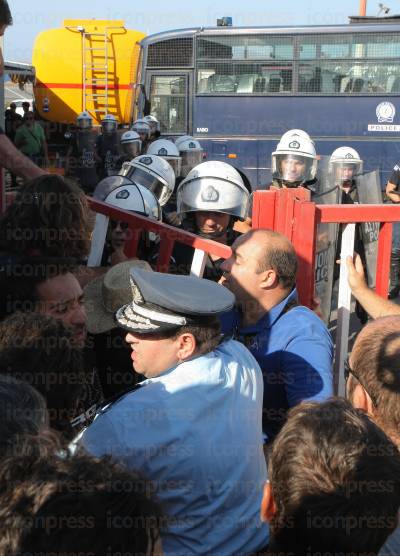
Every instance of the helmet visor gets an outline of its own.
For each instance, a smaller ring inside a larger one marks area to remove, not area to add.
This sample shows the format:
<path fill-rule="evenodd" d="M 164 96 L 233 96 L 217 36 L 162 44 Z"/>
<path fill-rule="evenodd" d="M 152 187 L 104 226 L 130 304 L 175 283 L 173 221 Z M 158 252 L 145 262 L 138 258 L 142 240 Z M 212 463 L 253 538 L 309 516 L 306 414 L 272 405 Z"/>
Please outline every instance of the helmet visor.
<path fill-rule="evenodd" d="M 192 169 L 203 161 L 203 152 L 200 150 L 189 150 L 181 152 L 181 157 L 182 161 L 181 166 L 181 176 L 185 178 Z"/>
<path fill-rule="evenodd" d="M 77 124 L 80 129 L 88 129 L 92 127 L 92 120 L 89 118 L 81 118 L 77 120 Z"/>
<path fill-rule="evenodd" d="M 171 166 L 174 172 L 175 176 L 176 177 L 180 177 L 181 173 L 181 161 L 182 163 L 181 157 L 173 157 L 158 155 L 160 156 L 166 160 Z"/>
<path fill-rule="evenodd" d="M 137 140 L 129 143 L 125 143 L 122 145 L 124 153 L 129 156 L 133 158 L 135 158 L 140 155 L 141 151 L 141 141 Z"/>
<path fill-rule="evenodd" d="M 315 179 L 317 165 L 317 161 L 314 159 L 309 157 L 298 155 L 282 154 L 274 153 L 272 156 L 272 170 L 274 179 L 280 180 L 288 184 L 294 184 L 299 185 L 312 180 Z"/>
<path fill-rule="evenodd" d="M 142 169 L 129 165 L 125 165 L 128 170 L 125 175 L 134 182 L 143 186 L 147 189 L 151 191 L 156 198 L 162 207 L 168 201 L 172 193 L 166 185 L 161 179 L 156 176 L 142 170 Z"/>
<path fill-rule="evenodd" d="M 107 133 L 111 133 L 115 131 L 117 128 L 117 123 L 113 121 L 105 121 L 101 123 L 101 125 L 103 132 Z"/>
<path fill-rule="evenodd" d="M 334 161 L 332 164 L 332 169 L 333 175 L 336 185 L 341 185 L 348 184 L 352 182 L 356 175 L 362 173 L 362 161 L 353 163 Z"/>
<path fill-rule="evenodd" d="M 144 123 L 137 123 L 139 124 L 135 124 L 132 126 L 132 130 L 139 134 L 140 137 L 143 142 L 144 139 L 144 141 L 149 139 L 151 135 L 151 130 L 149 125 Z"/>

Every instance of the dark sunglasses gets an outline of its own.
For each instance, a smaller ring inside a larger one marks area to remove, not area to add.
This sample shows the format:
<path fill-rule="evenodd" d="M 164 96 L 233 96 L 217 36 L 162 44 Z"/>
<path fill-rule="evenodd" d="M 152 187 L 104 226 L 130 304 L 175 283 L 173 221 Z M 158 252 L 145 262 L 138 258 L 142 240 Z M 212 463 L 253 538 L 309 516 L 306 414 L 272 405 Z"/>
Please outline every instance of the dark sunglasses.
<path fill-rule="evenodd" d="M 120 221 L 117 221 L 111 220 L 110 223 L 112 229 L 116 229 L 118 225 L 123 231 L 127 230 L 129 227 L 128 223 Z"/>
<path fill-rule="evenodd" d="M 351 367 L 349 362 L 349 358 L 346 358 L 345 362 L 344 363 L 344 375 L 345 381 L 347 384 L 350 374 L 356 379 L 363 388 L 365 391 L 369 396 L 374 406 L 374 407 L 378 407 L 378 404 L 376 399 L 367 389 L 364 385 L 363 383 L 358 376 Z"/>

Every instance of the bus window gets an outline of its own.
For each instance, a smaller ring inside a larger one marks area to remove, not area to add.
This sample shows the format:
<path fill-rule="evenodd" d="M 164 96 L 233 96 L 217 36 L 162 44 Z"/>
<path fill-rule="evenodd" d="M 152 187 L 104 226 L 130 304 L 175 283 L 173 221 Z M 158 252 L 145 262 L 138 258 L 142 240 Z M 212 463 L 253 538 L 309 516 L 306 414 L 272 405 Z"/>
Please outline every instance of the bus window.
<path fill-rule="evenodd" d="M 187 106 L 188 84 L 187 75 L 153 75 L 151 76 L 150 93 L 150 105 L 151 113 L 159 120 L 162 134 L 183 134 L 187 133 L 188 122 L 187 121 Z"/>

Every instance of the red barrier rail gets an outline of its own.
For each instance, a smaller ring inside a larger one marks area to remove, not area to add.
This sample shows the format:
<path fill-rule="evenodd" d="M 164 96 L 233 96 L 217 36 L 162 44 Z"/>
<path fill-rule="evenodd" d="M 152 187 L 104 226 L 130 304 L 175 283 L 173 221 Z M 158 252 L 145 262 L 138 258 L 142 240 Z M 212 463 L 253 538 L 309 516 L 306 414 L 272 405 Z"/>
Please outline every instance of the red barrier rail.
<path fill-rule="evenodd" d="M 301 303 L 308 306 L 312 306 L 314 294 L 314 277 L 316 234 L 318 223 L 350 223 L 381 222 L 378 244 L 376 286 L 377 293 L 384 297 L 387 296 L 390 265 L 392 234 L 391 223 L 400 221 L 400 205 L 358 205 L 317 205 L 310 201 L 310 192 L 302 188 L 267 191 L 256 191 L 253 196 L 253 228 L 266 227 L 281 232 L 294 244 L 299 261 L 299 268 L 297 286 Z"/>
<path fill-rule="evenodd" d="M 170 259 L 175 242 L 183 243 L 195 248 L 202 250 L 215 255 L 220 258 L 228 258 L 231 254 L 231 249 L 227 246 L 209 239 L 205 239 L 186 231 L 128 211 L 117 208 L 103 202 L 88 197 L 89 206 L 93 211 L 106 215 L 116 220 L 127 221 L 132 237 L 128 247 L 128 256 L 133 257 L 136 255 L 140 232 L 144 230 L 157 233 L 160 237 L 160 243 L 159 254 L 156 267 L 158 271 L 167 271 L 170 263 Z"/>

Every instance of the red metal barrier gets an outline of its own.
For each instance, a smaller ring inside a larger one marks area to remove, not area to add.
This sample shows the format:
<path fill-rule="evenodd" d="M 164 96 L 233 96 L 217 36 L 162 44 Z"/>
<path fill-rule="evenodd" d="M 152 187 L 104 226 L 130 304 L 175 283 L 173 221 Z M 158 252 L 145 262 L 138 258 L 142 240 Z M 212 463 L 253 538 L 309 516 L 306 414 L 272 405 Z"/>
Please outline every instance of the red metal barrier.
<path fill-rule="evenodd" d="M 400 221 L 400 205 L 317 205 L 309 201 L 310 192 L 302 188 L 298 189 L 287 189 L 272 191 L 258 191 L 254 193 L 253 216 L 253 228 L 266 227 L 282 233 L 292 241 L 296 250 L 299 260 L 299 268 L 297 286 L 301 303 L 308 306 L 312 306 L 314 294 L 314 276 L 316 233 L 318 223 L 350 223 L 381 222 L 378 245 L 376 285 L 376 292 L 383 297 L 387 297 L 392 237 L 391 222 Z"/>
<path fill-rule="evenodd" d="M 215 255 L 220 258 L 227 258 L 231 255 L 231 251 L 230 247 L 214 241 L 202 238 L 194 234 L 184 231 L 180 229 L 134 213 L 117 208 L 103 202 L 88 197 L 90 208 L 96 212 L 106 215 L 116 220 L 127 222 L 131 231 L 132 237 L 127 248 L 129 257 L 136 256 L 138 241 L 140 234 L 143 230 L 154 232 L 159 235 L 161 239 L 157 264 L 157 270 L 162 271 L 167 271 L 175 242 L 183 243 Z"/>

